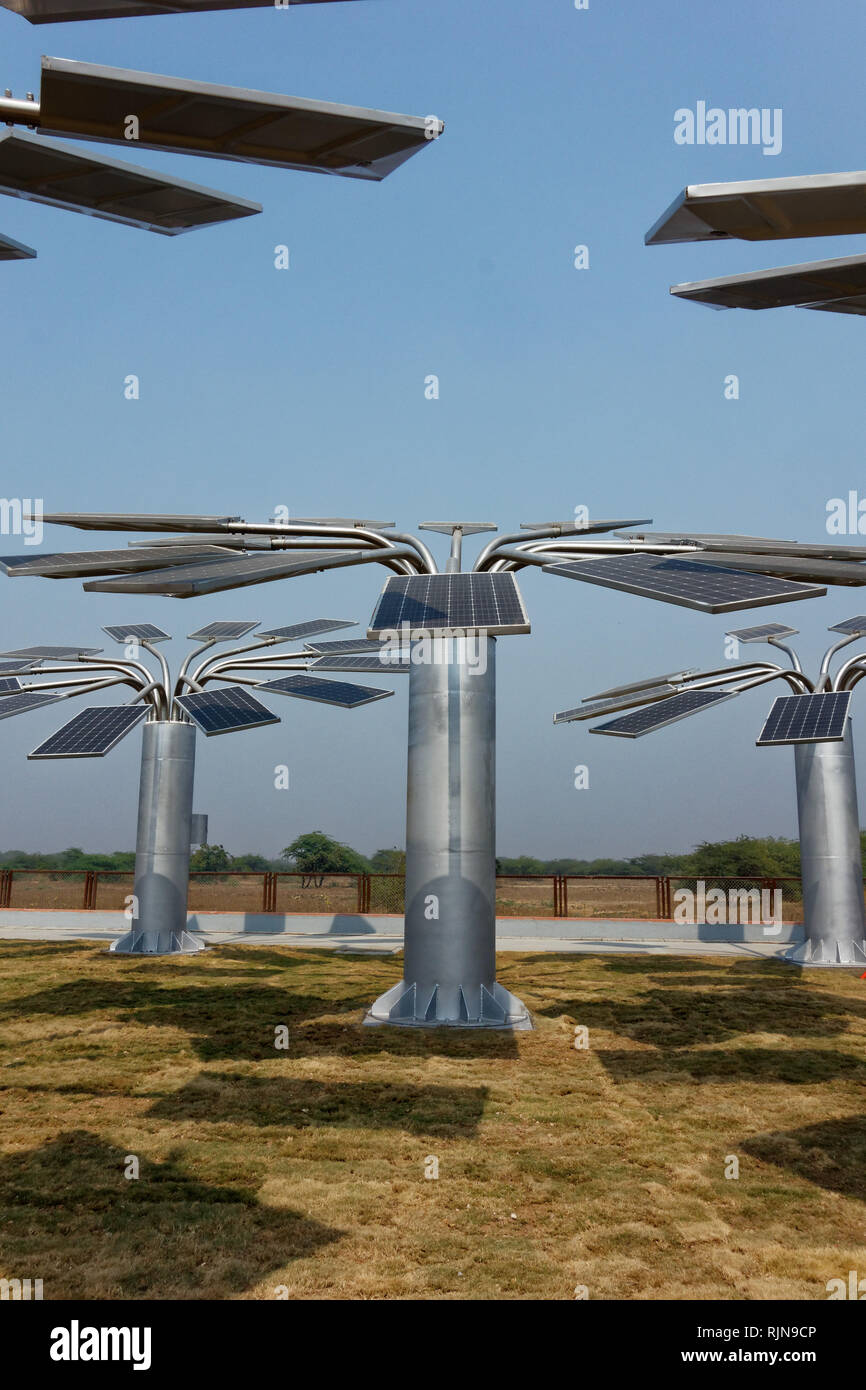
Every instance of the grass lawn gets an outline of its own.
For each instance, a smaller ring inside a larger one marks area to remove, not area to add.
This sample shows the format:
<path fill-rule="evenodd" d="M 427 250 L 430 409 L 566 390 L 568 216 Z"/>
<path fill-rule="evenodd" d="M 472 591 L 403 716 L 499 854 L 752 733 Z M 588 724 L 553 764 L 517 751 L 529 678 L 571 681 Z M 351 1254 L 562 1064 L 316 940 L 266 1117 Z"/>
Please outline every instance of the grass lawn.
<path fill-rule="evenodd" d="M 400 977 L 400 960 L 261 946 L 221 946 L 196 956 L 166 960 L 119 960 L 92 944 L 0 943 L 0 1276 L 44 1279 L 44 1298 L 273 1299 L 280 1287 L 292 1298 L 573 1298 L 579 1284 L 595 1299 L 824 1299 L 827 1280 L 866 1270 L 866 983 L 856 971 L 801 972 L 772 960 L 621 955 L 502 954 L 499 979 L 531 1007 L 537 1030 L 519 1035 L 362 1029 L 363 1007 Z M 289 1025 L 289 1050 L 274 1049 L 276 1026 Z M 589 1049 L 574 1049 L 575 1024 L 589 1029 Z M 138 1156 L 140 1177 L 125 1178 L 128 1155 Z M 731 1155 L 739 1160 L 739 1179 L 724 1177 Z"/>

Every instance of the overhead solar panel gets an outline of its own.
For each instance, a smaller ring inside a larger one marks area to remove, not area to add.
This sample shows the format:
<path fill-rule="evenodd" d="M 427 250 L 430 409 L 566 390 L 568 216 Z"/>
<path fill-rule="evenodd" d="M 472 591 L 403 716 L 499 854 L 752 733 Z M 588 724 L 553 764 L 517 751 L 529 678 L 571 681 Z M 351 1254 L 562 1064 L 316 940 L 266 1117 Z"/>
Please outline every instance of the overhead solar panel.
<path fill-rule="evenodd" d="M 0 674 L 20 673 L 24 673 L 32 670 L 38 666 L 39 662 L 20 659 L 18 660 L 0 662 Z"/>
<path fill-rule="evenodd" d="M 362 528 L 370 530 L 387 530 L 395 527 L 395 522 L 371 519 L 365 519 L 338 517 L 298 517 L 292 516 L 289 520 L 290 525 L 333 526 L 351 528 Z"/>
<path fill-rule="evenodd" d="M 11 676 L 0 676 L 0 694 L 6 694 L 10 692 L 16 691 L 21 689 L 20 681 L 17 677 Z"/>
<path fill-rule="evenodd" d="M 866 634 L 866 616 L 857 616 L 840 622 L 827 629 L 832 632 L 837 632 L 854 636 L 860 636 Z"/>
<path fill-rule="evenodd" d="M 731 552 L 723 554 L 706 550 L 697 556 L 703 563 L 780 577 L 800 579 L 806 582 L 828 582 L 839 585 L 861 586 L 866 583 L 866 566 L 861 562 L 847 562 L 836 559 L 815 558 L 778 553 L 760 554 Z"/>
<path fill-rule="evenodd" d="M 369 638 L 381 638 L 393 633 L 442 636 L 481 633 L 489 636 L 528 633 L 530 626 L 514 575 L 509 573 L 452 573 L 395 577 L 388 580 L 380 596 L 367 633 Z"/>
<path fill-rule="evenodd" d="M 82 530 L 181 532 L 186 531 L 217 532 L 224 528 L 231 529 L 231 523 L 242 522 L 242 518 L 235 516 L 192 516 L 172 514 L 108 513 L 83 513 L 45 513 L 41 519 L 47 523 L 66 525 Z"/>
<path fill-rule="evenodd" d="M 0 261 L 5 261 L 27 259 L 37 258 L 37 252 L 32 248 L 0 233 Z"/>
<path fill-rule="evenodd" d="M 89 154 L 24 131 L 12 129 L 0 133 L 0 192 L 18 198 L 170 236 L 262 212 L 261 205 L 179 179 L 167 177 L 136 165 Z"/>
<path fill-rule="evenodd" d="M 681 681 L 696 674 L 698 668 L 685 668 L 677 671 L 611 688 L 585 698 L 584 703 L 623 696 L 639 691 Z"/>
<path fill-rule="evenodd" d="M 0 720 L 19 714 L 28 712 L 41 706 L 57 702 L 65 696 L 59 692 L 22 691 L 18 693 L 13 693 L 0 696 Z"/>
<path fill-rule="evenodd" d="M 645 236 L 645 244 L 652 245 L 736 238 L 751 241 L 830 235 L 863 234 L 866 230 L 866 172 L 851 172 L 736 182 L 689 185 L 683 190 Z"/>
<path fill-rule="evenodd" d="M 672 532 L 642 531 L 627 535 L 623 533 L 621 538 L 629 541 L 642 540 L 664 544 L 685 545 L 696 545 L 705 551 L 734 552 L 756 556 L 763 555 L 862 561 L 866 559 L 866 546 L 844 546 L 829 542 L 825 544 L 815 544 L 745 535 L 714 534 L 689 531 Z"/>
<path fill-rule="evenodd" d="M 188 634 L 188 640 L 211 640 L 216 641 L 237 640 L 249 633 L 259 626 L 259 620 L 251 621 L 217 620 Z"/>
<path fill-rule="evenodd" d="M 73 719 L 53 734 L 27 756 L 31 760 L 65 758 L 104 757 L 138 724 L 148 716 L 148 706 L 134 705 L 88 707 L 76 714 Z"/>
<path fill-rule="evenodd" d="M 364 638 L 342 640 L 305 642 L 304 646 L 307 651 L 321 656 L 360 655 L 376 654 L 381 648 L 381 643 Z"/>
<path fill-rule="evenodd" d="M 681 284 L 671 287 L 671 294 L 676 297 L 706 304 L 716 308 L 742 308 L 755 310 L 791 306 L 809 307 L 822 305 L 832 311 L 835 302 L 866 294 L 866 255 L 850 257 L 779 267 L 774 269 Z"/>
<path fill-rule="evenodd" d="M 725 635 L 735 637 L 739 642 L 746 643 L 766 642 L 770 638 L 777 639 L 797 635 L 799 630 L 777 623 L 769 623 L 762 625 L 736 630 L 729 630 Z"/>
<path fill-rule="evenodd" d="M 322 679 L 300 674 L 262 683 L 259 688 L 284 695 L 345 708 L 354 708 L 393 695 L 391 690 L 380 690 L 356 684 Z"/>
<path fill-rule="evenodd" d="M 769 746 L 843 740 L 851 697 L 851 691 L 784 696 L 776 698 L 757 741 L 757 746 Z"/>
<path fill-rule="evenodd" d="M 417 152 L 432 143 L 444 128 L 441 121 L 368 109 L 43 56 L 40 98 L 40 131 L 129 146 L 124 134 L 126 118 L 132 112 L 139 118 L 138 147 L 147 148 L 379 181 Z"/>
<path fill-rule="evenodd" d="M 554 724 L 588 720 L 614 711 L 665 700 L 676 693 L 676 687 L 666 683 L 657 686 L 639 688 L 630 693 L 622 694 L 614 698 L 593 700 L 572 709 L 558 713 L 554 717 Z"/>
<path fill-rule="evenodd" d="M 408 653 L 393 652 L 386 650 L 377 654 L 364 655 L 326 656 L 313 661 L 310 668 L 316 671 L 362 671 L 386 675 L 392 673 L 409 672 L 411 663 Z"/>
<path fill-rule="evenodd" d="M 619 528 L 650 524 L 652 519 L 642 518 L 643 519 L 589 520 L 585 522 L 564 521 L 553 521 L 534 523 L 520 523 L 520 529 L 532 532 L 551 529 L 558 526 L 561 535 L 603 533 Z"/>
<path fill-rule="evenodd" d="M 199 546 L 196 552 L 187 547 L 174 547 L 164 546 L 157 548 L 132 548 L 47 554 L 40 556 L 10 556 L 0 558 L 0 565 L 10 577 L 25 577 L 68 578 L 145 572 L 164 568 L 177 555 L 179 563 L 186 564 L 216 559 L 231 553 L 216 546 Z"/>
<path fill-rule="evenodd" d="M 151 623 L 140 623 L 136 624 L 106 626 L 102 630 L 119 643 L 125 643 L 130 640 L 146 641 L 152 643 L 156 643 L 171 639 L 169 635 Z"/>
<path fill-rule="evenodd" d="M 641 737 L 733 697 L 736 692 L 724 692 L 709 690 L 682 692 L 656 704 L 637 710 L 618 719 L 591 729 L 590 733 L 633 738 Z"/>
<path fill-rule="evenodd" d="M 545 572 L 710 613 L 718 613 L 826 595 L 826 587 L 796 582 L 709 565 L 700 560 L 633 554 L 585 561 L 561 562 L 543 567 Z"/>
<path fill-rule="evenodd" d="M 343 565 L 355 563 L 356 551 L 319 551 L 315 556 L 301 559 L 274 553 L 262 554 L 240 554 L 194 563 L 179 563 L 173 567 L 116 578 L 96 580 L 84 585 L 85 590 L 97 592 L 151 593 L 180 598 L 189 598 L 201 594 L 221 592 Z"/>
<path fill-rule="evenodd" d="M 356 620 L 341 620 L 317 619 L 272 629 L 256 634 L 260 638 L 278 638 L 288 641 L 300 640 L 321 634 L 350 627 L 357 626 Z"/>
<path fill-rule="evenodd" d="M 207 736 L 215 735 L 278 723 L 280 719 L 242 686 L 231 686 L 223 688 L 185 694 L 177 697 L 177 702 Z"/>
<path fill-rule="evenodd" d="M 192 13 L 216 10 L 243 9 L 266 6 L 273 7 L 274 0 L 168 0 L 165 4 L 158 0 L 2 0 L 2 5 L 35 25 L 46 23 Z M 331 3 L 333 0 L 281 0 L 281 4 Z"/>
<path fill-rule="evenodd" d="M 50 660 L 60 661 L 66 659 L 74 659 L 80 656 L 98 656 L 103 649 L 94 649 L 81 647 L 57 646 L 36 646 L 30 648 L 1 652 L 0 657 L 18 657 L 35 661 Z"/>

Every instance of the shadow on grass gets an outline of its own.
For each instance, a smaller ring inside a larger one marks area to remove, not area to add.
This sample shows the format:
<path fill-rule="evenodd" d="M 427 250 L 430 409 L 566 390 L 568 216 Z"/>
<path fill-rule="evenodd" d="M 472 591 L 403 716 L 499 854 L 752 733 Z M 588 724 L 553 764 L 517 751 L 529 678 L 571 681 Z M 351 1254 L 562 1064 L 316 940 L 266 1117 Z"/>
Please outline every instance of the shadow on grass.
<path fill-rule="evenodd" d="M 296 1128 L 330 1126 L 368 1130 L 385 1128 L 446 1137 L 474 1135 L 483 1114 L 488 1092 L 486 1087 L 434 1086 L 363 1082 L 323 1082 L 205 1072 L 177 1091 L 158 1100 L 147 1114 L 164 1119 L 239 1123 Z"/>
<path fill-rule="evenodd" d="M 866 1200 L 866 1116 L 858 1115 L 828 1121 L 795 1130 L 759 1135 L 740 1143 L 739 1147 L 752 1156 L 793 1173 L 798 1177 L 840 1194 L 860 1200 Z"/>
<path fill-rule="evenodd" d="M 164 1027 L 182 1030 L 189 1035 L 190 1045 L 202 1060 L 260 1060 L 274 1057 L 275 1026 L 326 1015 L 351 1013 L 358 1016 L 369 1001 L 368 994 L 331 998 L 292 992 L 272 984 L 234 986 L 229 982 L 195 985 L 175 984 L 165 987 L 144 972 L 134 978 L 107 981 L 85 978 L 12 1000 L 0 1008 L 0 1018 L 29 1019 L 38 1014 L 65 1018 L 105 1011 L 118 1021 L 136 1023 L 146 1027 Z"/>
<path fill-rule="evenodd" d="M 629 1051 L 595 1050 L 595 1055 L 616 1081 L 717 1083 L 727 1085 L 743 1082 L 804 1085 L 843 1079 L 866 1083 L 866 1061 L 834 1050 L 745 1047 L 727 1051 L 679 1050 Z"/>
<path fill-rule="evenodd" d="M 252 1187 L 211 1185 L 190 1174 L 176 1157 L 154 1164 L 142 1158 L 138 1180 L 125 1179 L 125 1153 L 87 1130 L 64 1133 L 41 1148 L 0 1156 L 0 1206 L 5 1212 L 0 1237 L 3 1264 L 11 1269 L 32 1270 L 45 1280 L 45 1298 L 234 1298 L 291 1261 L 311 1255 L 343 1234 L 293 1211 L 261 1205 Z"/>

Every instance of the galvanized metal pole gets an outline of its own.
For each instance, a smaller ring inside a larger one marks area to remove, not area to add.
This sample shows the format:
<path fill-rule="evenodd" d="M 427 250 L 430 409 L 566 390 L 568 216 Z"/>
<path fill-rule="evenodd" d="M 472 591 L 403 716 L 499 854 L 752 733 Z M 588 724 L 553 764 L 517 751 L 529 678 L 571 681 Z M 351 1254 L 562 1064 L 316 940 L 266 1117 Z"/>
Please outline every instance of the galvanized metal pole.
<path fill-rule="evenodd" d="M 429 639 L 413 644 L 410 670 L 404 979 L 374 1002 L 365 1021 L 372 1025 L 529 1029 L 532 1025 L 524 1004 L 495 981 L 496 916 L 495 815 L 495 639 L 483 637 Z"/>
<path fill-rule="evenodd" d="M 788 959 L 807 965 L 842 966 L 862 965 L 866 960 L 866 925 L 855 770 L 851 724 L 848 719 L 843 742 L 819 742 L 796 745 L 795 757 L 806 942 L 786 954 Z"/>
<path fill-rule="evenodd" d="M 117 953 L 146 955 L 188 953 L 202 949 L 202 944 L 186 930 L 196 731 L 193 723 L 160 721 L 144 724 L 139 801 L 132 929 L 110 948 Z"/>

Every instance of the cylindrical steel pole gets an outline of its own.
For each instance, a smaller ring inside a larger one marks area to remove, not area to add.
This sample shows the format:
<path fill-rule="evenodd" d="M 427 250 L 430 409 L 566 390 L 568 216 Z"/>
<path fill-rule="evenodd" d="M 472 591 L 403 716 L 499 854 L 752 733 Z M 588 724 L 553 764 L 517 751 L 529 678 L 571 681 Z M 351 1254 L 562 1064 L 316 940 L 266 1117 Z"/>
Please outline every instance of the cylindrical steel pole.
<path fill-rule="evenodd" d="M 851 723 L 847 720 L 844 741 L 804 743 L 795 747 L 795 758 L 806 942 L 787 954 L 787 958 L 808 965 L 849 966 L 866 963 L 866 927 L 858 809 Z"/>
<path fill-rule="evenodd" d="M 132 929 L 110 948 L 117 953 L 145 955 L 187 953 L 202 949 L 202 944 L 186 930 L 196 730 L 192 723 L 159 721 L 144 724 L 139 799 Z"/>
<path fill-rule="evenodd" d="M 532 1027 L 524 1005 L 495 981 L 496 918 L 495 913 L 495 640 L 487 637 L 425 639 L 413 644 L 410 672 L 406 847 L 406 894 L 403 980 L 376 1001 L 365 1020 L 370 1024 L 511 1028 Z"/>

